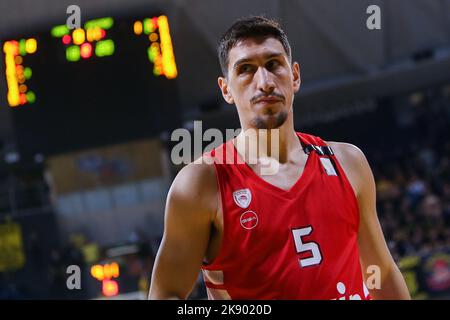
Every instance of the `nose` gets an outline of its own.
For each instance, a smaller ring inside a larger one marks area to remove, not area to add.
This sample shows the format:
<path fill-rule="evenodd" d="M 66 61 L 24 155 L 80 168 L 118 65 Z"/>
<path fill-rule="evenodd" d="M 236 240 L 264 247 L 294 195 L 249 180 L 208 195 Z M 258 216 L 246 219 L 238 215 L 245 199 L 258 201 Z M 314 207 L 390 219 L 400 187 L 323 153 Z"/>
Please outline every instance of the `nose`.
<path fill-rule="evenodd" d="M 255 78 L 257 82 L 257 89 L 265 93 L 270 93 L 274 92 L 275 84 L 270 74 L 267 69 L 263 67 L 259 67 L 255 75 Z"/>

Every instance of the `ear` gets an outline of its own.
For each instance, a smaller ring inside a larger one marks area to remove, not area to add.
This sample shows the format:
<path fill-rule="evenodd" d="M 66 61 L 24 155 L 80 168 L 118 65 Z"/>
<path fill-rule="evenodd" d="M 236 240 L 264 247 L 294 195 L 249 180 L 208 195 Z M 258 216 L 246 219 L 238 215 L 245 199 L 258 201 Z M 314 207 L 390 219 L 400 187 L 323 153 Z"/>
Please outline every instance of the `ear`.
<path fill-rule="evenodd" d="M 221 90 L 224 100 L 229 104 L 233 104 L 234 102 L 234 100 L 232 96 L 227 83 L 227 79 L 224 77 L 219 77 L 218 80 L 218 84 Z"/>
<path fill-rule="evenodd" d="M 294 84 L 293 82 L 294 91 L 295 93 L 299 91 L 301 83 L 300 71 L 300 67 L 298 63 L 296 62 L 295 61 L 292 65 L 293 80 Z"/>

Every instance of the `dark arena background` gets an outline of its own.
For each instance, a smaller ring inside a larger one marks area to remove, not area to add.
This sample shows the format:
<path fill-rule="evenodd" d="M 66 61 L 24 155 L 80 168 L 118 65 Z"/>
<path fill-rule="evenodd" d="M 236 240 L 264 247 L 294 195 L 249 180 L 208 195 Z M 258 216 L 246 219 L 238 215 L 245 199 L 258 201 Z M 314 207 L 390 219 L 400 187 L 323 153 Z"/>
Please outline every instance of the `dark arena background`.
<path fill-rule="evenodd" d="M 330 140 L 350 142 L 363 150 L 373 170 L 377 188 L 377 211 L 390 251 L 401 269 L 413 299 L 449 299 L 450 293 L 450 0 L 406 0 L 386 1 L 279 0 L 229 1 L 221 0 L 163 1 L 149 0 L 111 1 L 1 0 L 0 5 L 0 299 L 146 299 L 154 260 L 162 237 L 166 196 L 171 183 L 182 166 L 171 162 L 172 133 L 177 127 L 193 131 L 195 120 L 202 120 L 202 129 L 217 128 L 223 131 L 239 127 L 236 109 L 223 101 L 216 81 L 221 72 L 215 49 L 220 36 L 235 19 L 252 14 L 261 14 L 278 19 L 284 27 L 293 48 L 293 57 L 301 66 L 302 86 L 294 102 L 296 129 Z M 82 290 L 71 290 L 67 287 L 68 265 L 80 267 Z M 381 7 L 381 29 L 369 30 L 366 24 L 370 4 Z M 81 16 L 81 28 L 71 29 L 65 24 L 71 14 L 65 11 L 71 5 L 78 5 Z M 207 294 L 200 274 L 190 299 L 205 299 Z"/>

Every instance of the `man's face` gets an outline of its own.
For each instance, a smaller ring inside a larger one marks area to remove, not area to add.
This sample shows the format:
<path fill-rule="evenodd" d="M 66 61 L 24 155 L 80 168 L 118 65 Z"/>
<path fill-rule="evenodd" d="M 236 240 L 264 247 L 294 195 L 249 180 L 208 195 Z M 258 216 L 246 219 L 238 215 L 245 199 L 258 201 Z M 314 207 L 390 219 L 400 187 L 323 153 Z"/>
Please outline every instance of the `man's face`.
<path fill-rule="evenodd" d="M 272 37 L 263 37 L 261 38 L 250 38 L 241 40 L 229 51 L 228 77 L 219 77 L 218 82 L 225 100 L 231 104 L 236 103 L 242 126 L 261 129 L 272 129 L 280 127 L 286 120 L 292 109 L 293 98 L 300 86 L 299 63 L 291 64 L 287 55 L 280 41 Z"/>

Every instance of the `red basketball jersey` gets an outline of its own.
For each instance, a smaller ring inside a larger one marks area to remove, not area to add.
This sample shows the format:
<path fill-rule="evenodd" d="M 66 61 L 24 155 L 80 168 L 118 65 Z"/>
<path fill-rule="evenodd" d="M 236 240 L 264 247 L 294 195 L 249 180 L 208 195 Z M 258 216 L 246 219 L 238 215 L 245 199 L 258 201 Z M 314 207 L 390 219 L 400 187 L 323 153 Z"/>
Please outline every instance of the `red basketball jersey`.
<path fill-rule="evenodd" d="M 354 192 L 342 168 L 334 155 L 326 155 L 313 149 L 309 154 L 304 170 L 298 181 L 287 191 L 266 182 L 245 163 L 235 164 L 214 162 L 222 202 L 223 218 L 223 239 L 219 253 L 212 264 L 202 266 L 203 276 L 207 289 L 209 299 L 369 299 L 370 296 L 364 284 L 360 263 L 357 243 L 359 219 L 359 210 Z M 318 137 L 302 133 L 297 134 L 303 146 L 326 146 L 325 142 Z M 217 160 L 219 152 L 238 157 L 236 150 L 231 140 L 208 154 Z"/>

